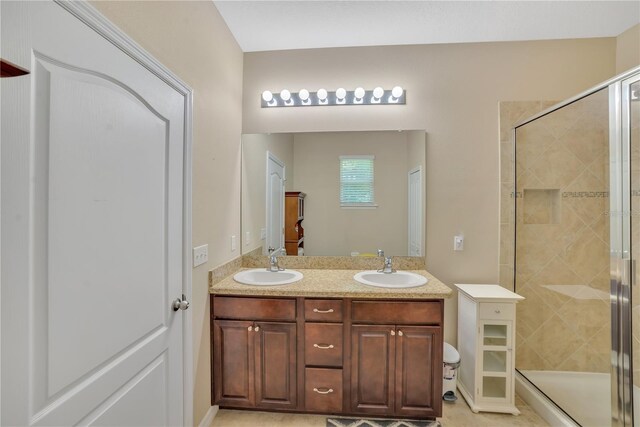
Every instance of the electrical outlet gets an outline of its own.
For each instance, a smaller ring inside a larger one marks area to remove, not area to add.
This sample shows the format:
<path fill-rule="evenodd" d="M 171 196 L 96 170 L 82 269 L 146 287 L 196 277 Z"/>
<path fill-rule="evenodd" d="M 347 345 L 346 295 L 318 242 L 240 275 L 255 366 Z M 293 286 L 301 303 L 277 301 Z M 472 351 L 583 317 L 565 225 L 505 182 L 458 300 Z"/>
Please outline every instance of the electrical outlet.
<path fill-rule="evenodd" d="M 231 237 L 231 251 L 235 251 L 237 248 L 237 240 L 235 235 L 234 235 L 232 236 Z"/>
<path fill-rule="evenodd" d="M 208 260 L 208 244 L 207 244 L 193 248 L 193 266 L 196 267 L 207 262 Z"/>
<path fill-rule="evenodd" d="M 251 240 L 251 234 L 248 230 L 246 233 L 245 231 L 245 245 L 246 245 L 250 244 Z"/>
<path fill-rule="evenodd" d="M 460 235 L 456 235 L 455 237 L 454 235 L 454 246 L 453 250 L 456 251 L 463 251 L 464 247 L 464 236 Z"/>
<path fill-rule="evenodd" d="M 261 228 L 260 234 L 260 238 L 261 240 L 265 240 L 266 238 L 266 228 Z"/>

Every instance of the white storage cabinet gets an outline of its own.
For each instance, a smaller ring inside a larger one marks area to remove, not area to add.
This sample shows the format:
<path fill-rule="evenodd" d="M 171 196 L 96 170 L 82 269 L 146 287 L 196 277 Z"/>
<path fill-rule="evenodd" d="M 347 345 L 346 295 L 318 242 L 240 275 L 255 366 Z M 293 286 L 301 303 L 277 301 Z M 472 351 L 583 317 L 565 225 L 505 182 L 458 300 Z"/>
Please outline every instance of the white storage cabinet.
<path fill-rule="evenodd" d="M 456 284 L 458 291 L 458 349 L 461 359 L 458 380 L 458 388 L 474 413 L 479 411 L 509 413 L 516 415 L 520 413 L 515 404 L 514 376 L 515 370 L 515 337 L 516 315 L 515 304 L 525 298 L 498 285 L 468 284 Z"/>

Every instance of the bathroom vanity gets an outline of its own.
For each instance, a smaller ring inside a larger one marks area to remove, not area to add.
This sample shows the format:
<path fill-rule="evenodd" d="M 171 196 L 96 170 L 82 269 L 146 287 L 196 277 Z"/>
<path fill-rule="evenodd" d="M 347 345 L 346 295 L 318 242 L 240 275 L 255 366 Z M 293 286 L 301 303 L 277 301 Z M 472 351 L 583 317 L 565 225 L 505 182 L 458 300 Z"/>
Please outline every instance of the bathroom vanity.
<path fill-rule="evenodd" d="M 379 416 L 406 418 L 434 418 L 442 415 L 442 357 L 443 299 L 451 295 L 451 290 L 425 271 L 418 272 L 430 279 L 429 283 L 419 288 L 403 289 L 380 289 L 359 284 L 353 280 L 354 270 L 302 270 L 304 278 L 293 285 L 264 287 L 242 285 L 229 278 L 211 287 L 212 403 L 221 407 L 318 413 Z"/>

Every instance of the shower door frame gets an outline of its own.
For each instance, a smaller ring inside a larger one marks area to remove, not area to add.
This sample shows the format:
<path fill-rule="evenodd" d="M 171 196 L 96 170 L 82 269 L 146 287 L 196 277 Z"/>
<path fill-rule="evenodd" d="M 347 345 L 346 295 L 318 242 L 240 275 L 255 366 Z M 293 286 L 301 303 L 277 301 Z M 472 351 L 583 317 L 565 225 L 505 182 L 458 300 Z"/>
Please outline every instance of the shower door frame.
<path fill-rule="evenodd" d="M 632 274 L 635 264 L 631 256 L 631 187 L 629 93 L 629 86 L 640 79 L 640 66 L 631 69 L 619 75 L 513 125 L 512 147 L 514 195 L 517 191 L 516 132 L 518 128 L 604 89 L 609 88 L 609 181 L 610 257 L 611 274 L 610 281 L 611 321 L 611 426 L 618 427 L 633 426 L 633 381 L 631 323 L 631 308 Z M 514 264 L 513 287 L 516 291 L 516 259 L 517 253 L 515 249 L 517 226 L 514 221 Z"/>

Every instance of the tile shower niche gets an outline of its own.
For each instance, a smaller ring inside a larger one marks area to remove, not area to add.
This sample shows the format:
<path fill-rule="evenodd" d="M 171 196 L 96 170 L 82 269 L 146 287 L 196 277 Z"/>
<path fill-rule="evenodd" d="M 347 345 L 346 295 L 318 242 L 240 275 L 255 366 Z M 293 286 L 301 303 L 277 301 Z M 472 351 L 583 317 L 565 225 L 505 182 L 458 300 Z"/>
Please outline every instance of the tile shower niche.
<path fill-rule="evenodd" d="M 524 224 L 560 224 L 560 189 L 524 189 L 523 194 L 523 220 Z"/>

